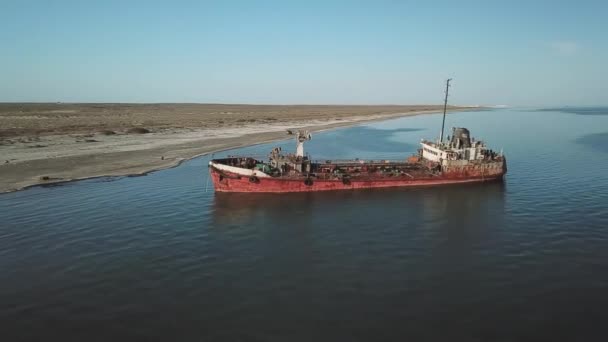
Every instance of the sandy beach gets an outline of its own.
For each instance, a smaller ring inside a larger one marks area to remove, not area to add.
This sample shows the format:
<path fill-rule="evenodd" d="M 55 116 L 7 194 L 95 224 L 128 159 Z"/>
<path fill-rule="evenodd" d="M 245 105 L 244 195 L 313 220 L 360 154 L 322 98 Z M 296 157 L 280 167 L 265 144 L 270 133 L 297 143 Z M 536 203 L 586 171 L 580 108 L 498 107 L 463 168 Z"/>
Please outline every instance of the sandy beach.
<path fill-rule="evenodd" d="M 395 106 L 286 105 L 161 104 L 27 104 L 5 103 L 0 105 L 0 192 L 16 191 L 32 185 L 67 181 L 94 177 L 136 175 L 174 166 L 185 160 L 212 152 L 270 141 L 291 138 L 286 133 L 286 129 L 305 128 L 313 132 L 371 121 L 442 111 L 442 106 L 436 105 Z M 472 109 L 469 107 L 449 107 L 450 111 Z"/>

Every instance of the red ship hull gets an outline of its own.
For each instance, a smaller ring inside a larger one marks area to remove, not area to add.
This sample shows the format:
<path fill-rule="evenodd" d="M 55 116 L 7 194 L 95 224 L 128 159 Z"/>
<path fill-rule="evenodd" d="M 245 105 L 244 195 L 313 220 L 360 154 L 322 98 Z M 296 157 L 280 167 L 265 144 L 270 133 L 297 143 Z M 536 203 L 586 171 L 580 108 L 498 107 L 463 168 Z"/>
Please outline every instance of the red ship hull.
<path fill-rule="evenodd" d="M 425 178 L 414 179 L 407 177 L 395 177 L 360 179 L 353 179 L 346 184 L 342 180 L 328 179 L 316 179 L 306 182 L 301 178 L 259 178 L 251 179 L 247 177 L 235 175 L 228 175 L 223 172 L 218 172 L 212 168 L 211 175 L 216 192 L 245 192 L 268 193 L 307 192 L 323 191 L 399 187 L 427 186 L 466 183 L 496 181 L 503 179 L 503 172 L 491 175 L 468 175 L 465 177 L 461 174 L 436 175 Z"/>

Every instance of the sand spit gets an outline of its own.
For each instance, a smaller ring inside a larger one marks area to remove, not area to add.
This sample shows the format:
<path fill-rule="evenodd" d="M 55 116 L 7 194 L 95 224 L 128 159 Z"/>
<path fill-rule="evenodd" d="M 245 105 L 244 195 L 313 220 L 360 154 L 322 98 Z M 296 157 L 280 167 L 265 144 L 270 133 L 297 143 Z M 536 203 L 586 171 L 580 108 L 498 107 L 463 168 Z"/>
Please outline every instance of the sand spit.
<path fill-rule="evenodd" d="M 95 177 L 137 175 L 175 166 L 185 160 L 212 152 L 288 138 L 286 129 L 301 128 L 317 131 L 398 117 L 439 112 L 442 106 L 293 106 L 182 104 L 0 104 L 0 192 L 15 191 L 33 185 L 54 183 Z M 468 110 L 472 108 L 452 107 L 449 110 Z"/>

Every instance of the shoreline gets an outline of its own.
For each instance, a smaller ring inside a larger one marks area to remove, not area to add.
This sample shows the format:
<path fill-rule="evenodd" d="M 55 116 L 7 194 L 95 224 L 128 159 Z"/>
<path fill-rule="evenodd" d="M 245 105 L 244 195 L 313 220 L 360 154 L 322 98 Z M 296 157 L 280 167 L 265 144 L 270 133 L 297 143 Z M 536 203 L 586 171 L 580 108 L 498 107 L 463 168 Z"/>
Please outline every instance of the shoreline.
<path fill-rule="evenodd" d="M 49 144 L 51 150 L 55 148 L 57 156 L 47 157 L 31 146 L 11 146 L 15 153 L 7 155 L 31 159 L 0 165 L 0 194 L 29 189 L 34 186 L 55 185 L 93 178 L 139 176 L 179 166 L 183 162 L 214 153 L 232 149 L 284 140 L 293 138 L 285 134 L 287 127 L 294 129 L 306 129 L 312 132 L 320 132 L 340 128 L 356 126 L 360 124 L 412 116 L 441 113 L 441 110 L 434 109 L 397 113 L 347 117 L 327 119 L 325 122 L 296 120 L 267 125 L 261 123 L 242 127 L 230 127 L 223 129 L 216 129 L 211 133 L 207 130 L 174 130 L 154 134 L 138 135 L 122 135 L 107 137 L 102 142 L 92 139 L 93 143 L 76 145 L 73 141 L 67 142 L 63 140 L 66 135 L 41 137 L 41 142 Z M 469 107 L 455 108 L 451 107 L 449 112 L 482 109 Z M 216 134 L 209 137 L 203 135 Z"/>

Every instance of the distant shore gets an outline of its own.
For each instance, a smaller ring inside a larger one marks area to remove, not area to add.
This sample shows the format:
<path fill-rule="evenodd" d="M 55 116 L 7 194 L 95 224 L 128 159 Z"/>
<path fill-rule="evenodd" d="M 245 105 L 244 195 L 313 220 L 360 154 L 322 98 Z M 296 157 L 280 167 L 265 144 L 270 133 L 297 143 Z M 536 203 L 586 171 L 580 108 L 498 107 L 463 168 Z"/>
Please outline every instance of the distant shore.
<path fill-rule="evenodd" d="M 202 155 L 218 151 L 289 138 L 285 130 L 304 128 L 313 132 L 398 117 L 435 113 L 443 110 L 440 105 L 398 106 L 315 106 L 188 104 L 27 104 L 5 103 L 0 106 L 0 192 L 16 191 L 33 185 L 54 183 L 95 177 L 137 175 L 176 166 L 183 161 Z M 450 111 L 473 110 L 477 107 L 449 107 Z"/>

